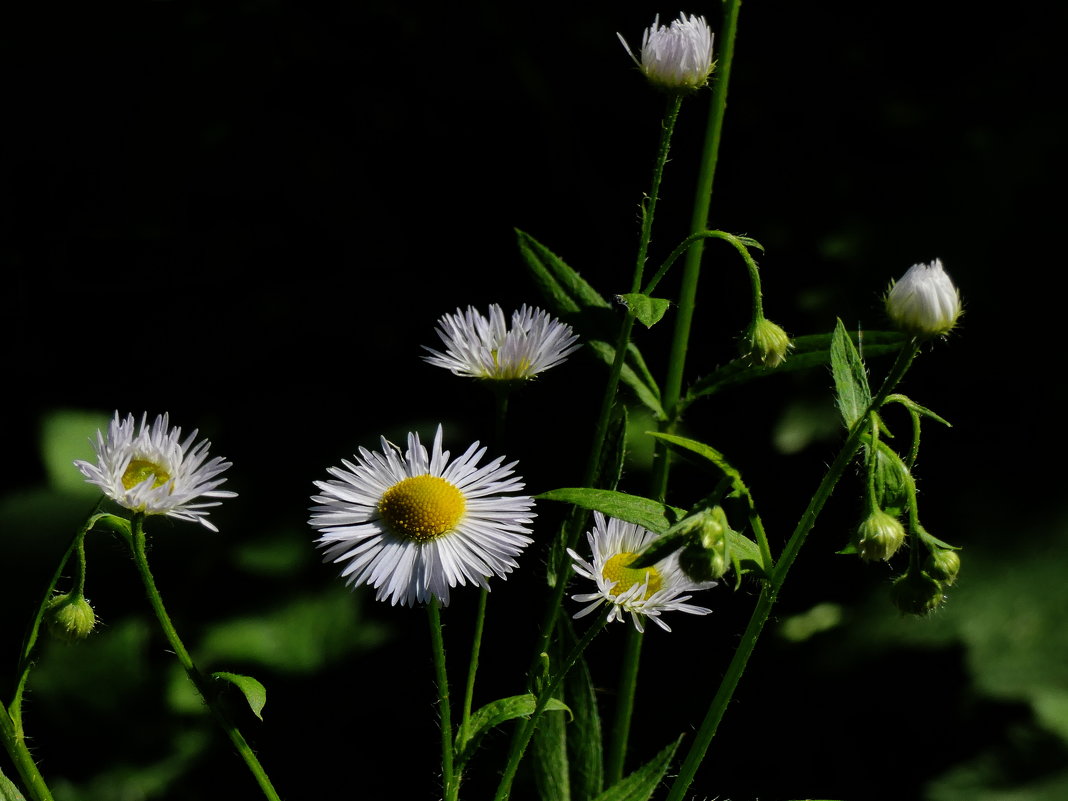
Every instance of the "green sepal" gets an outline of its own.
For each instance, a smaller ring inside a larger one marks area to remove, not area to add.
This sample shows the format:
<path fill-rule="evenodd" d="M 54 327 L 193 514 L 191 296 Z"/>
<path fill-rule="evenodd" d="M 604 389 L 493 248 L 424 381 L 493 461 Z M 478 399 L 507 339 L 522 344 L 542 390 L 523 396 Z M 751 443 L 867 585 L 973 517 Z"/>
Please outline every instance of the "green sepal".
<path fill-rule="evenodd" d="M 537 698 L 534 694 L 529 693 L 496 700 L 485 705 L 472 714 L 466 732 L 458 732 L 455 743 L 455 752 L 457 756 L 457 764 L 461 765 L 468 760 L 475 750 L 481 737 L 490 729 L 506 721 L 522 717 L 529 717 L 535 710 Z M 550 698 L 543 711 L 566 711 L 570 715 L 571 711 L 564 703 L 554 698 Z"/>
<path fill-rule="evenodd" d="M 683 409 L 698 398 L 714 394 L 725 388 L 773 375 L 813 368 L 829 364 L 831 360 L 830 356 L 831 334 L 797 336 L 791 339 L 792 348 L 788 359 L 774 369 L 754 364 L 743 358 L 735 359 L 694 383 L 688 390 L 682 401 Z M 847 334 L 851 342 L 863 343 L 863 356 L 870 358 L 898 353 L 906 339 L 900 332 L 884 331 L 864 331 L 859 334 L 855 332 Z"/>
<path fill-rule="evenodd" d="M 596 797 L 593 801 L 647 801 L 654 793 L 664 776 L 682 739 L 681 735 L 675 742 L 668 745 L 647 763 Z"/>
<path fill-rule="evenodd" d="M 863 361 L 841 320 L 838 319 L 831 343 L 830 352 L 831 369 L 835 384 L 838 406 L 847 430 L 852 428 L 866 412 L 871 402 L 872 398 Z"/>
<path fill-rule="evenodd" d="M 539 500 L 550 500 L 569 503 L 638 525 L 656 534 L 665 534 L 686 515 L 685 510 L 650 499 L 610 490 L 587 488 L 560 488 L 544 492 L 534 497 Z"/>
<path fill-rule="evenodd" d="M 14 783 L 12 782 L 0 771 L 0 801 L 25 801 L 25 798 Z"/>
<path fill-rule="evenodd" d="M 228 682 L 234 685 L 242 692 L 252 711 L 258 719 L 263 720 L 261 712 L 266 702 L 266 690 L 263 684 L 249 676 L 225 672 L 215 672 L 211 674 L 212 678 Z"/>
<path fill-rule="evenodd" d="M 639 293 L 628 293 L 615 296 L 624 304 L 631 315 L 648 328 L 650 328 L 662 319 L 671 304 L 670 300 L 659 298 L 655 298 Z"/>

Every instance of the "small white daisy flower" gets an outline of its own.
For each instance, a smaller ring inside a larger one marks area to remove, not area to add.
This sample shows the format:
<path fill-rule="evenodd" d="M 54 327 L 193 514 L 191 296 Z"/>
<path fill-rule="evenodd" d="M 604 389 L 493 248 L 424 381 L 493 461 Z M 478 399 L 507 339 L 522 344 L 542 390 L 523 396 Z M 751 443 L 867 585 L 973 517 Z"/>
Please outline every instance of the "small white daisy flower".
<path fill-rule="evenodd" d="M 713 69 L 713 35 L 704 18 L 680 13 L 680 17 L 668 26 L 661 26 L 657 15 L 652 26 L 647 29 L 643 35 L 640 59 L 636 57 L 621 34 L 616 34 L 626 50 L 645 76 L 653 83 L 664 88 L 677 91 L 690 91 L 705 85 Z"/>
<path fill-rule="evenodd" d="M 931 337 L 946 334 L 954 327 L 962 311 L 961 301 L 959 292 L 945 271 L 940 260 L 936 259 L 929 264 L 918 263 L 912 266 L 899 281 L 892 283 L 886 298 L 886 309 L 891 320 L 904 331 L 915 335 Z"/>
<path fill-rule="evenodd" d="M 125 508 L 148 515 L 160 514 L 201 524 L 213 531 L 218 530 L 207 518 L 207 508 L 219 505 L 219 501 L 192 503 L 199 498 L 235 498 L 238 493 L 216 489 L 227 480 L 217 476 L 232 465 L 219 456 L 207 461 L 210 442 L 205 440 L 192 447 L 198 431 L 194 430 L 181 442 L 181 428 L 170 428 L 168 414 L 158 415 L 149 427 L 145 413 L 138 428 L 131 413 L 121 420 L 117 411 L 105 436 L 98 430 L 94 445 L 96 464 L 81 460 L 73 462 L 88 482 L 99 487 L 106 496 Z"/>
<path fill-rule="evenodd" d="M 455 314 L 446 314 L 439 319 L 436 332 L 446 347 L 445 354 L 423 345 L 433 355 L 422 357 L 429 363 L 449 370 L 456 375 L 485 379 L 512 381 L 529 379 L 560 363 L 581 346 L 571 328 L 542 310 L 524 305 L 512 315 L 510 328 L 500 305 L 490 304 L 488 318 L 469 305 L 465 313 L 458 308 Z"/>
<path fill-rule="evenodd" d="M 710 614 L 710 609 L 685 603 L 692 596 L 684 593 L 715 587 L 716 582 L 694 582 L 680 569 L 677 551 L 647 568 L 633 569 L 626 566 L 658 536 L 637 525 L 594 512 L 594 528 L 587 536 L 592 552 L 592 564 L 573 550 L 568 549 L 576 573 L 595 582 L 598 592 L 573 595 L 572 599 L 581 603 L 593 602 L 573 616 L 580 619 L 606 602 L 612 606 L 608 621 L 623 621 L 623 612 L 629 612 L 637 631 L 644 632 L 643 618 L 650 618 L 666 631 L 671 629 L 659 616 L 665 611 L 676 611 L 699 615 Z"/>
<path fill-rule="evenodd" d="M 504 495 L 524 488 L 521 478 L 512 474 L 516 461 L 504 465 L 502 456 L 478 468 L 486 449 L 476 442 L 452 462 L 448 451 L 442 451 L 442 427 L 438 425 L 430 454 L 416 434 L 409 434 L 406 453 L 382 437 L 380 453 L 360 448 L 355 464 L 343 459 L 342 466 L 327 469 L 336 480 L 314 482 L 323 494 L 312 497 L 310 525 L 320 533 L 317 544 L 325 550 L 324 560 L 345 563 L 341 574 L 350 586 L 369 585 L 377 589 L 376 599 L 410 606 L 436 598 L 443 607 L 449 603 L 450 588 L 468 583 L 488 588 L 487 578 L 495 575 L 505 578 L 517 564 L 514 559 L 532 541 L 527 535 L 533 518 L 533 498 L 523 495 Z"/>

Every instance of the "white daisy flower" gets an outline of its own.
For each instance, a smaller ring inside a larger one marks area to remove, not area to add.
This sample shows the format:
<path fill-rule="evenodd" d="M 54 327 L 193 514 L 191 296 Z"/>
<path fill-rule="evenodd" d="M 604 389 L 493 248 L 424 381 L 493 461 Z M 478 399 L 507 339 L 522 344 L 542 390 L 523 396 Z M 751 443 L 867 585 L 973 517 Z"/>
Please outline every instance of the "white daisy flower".
<path fill-rule="evenodd" d="M 417 435 L 409 433 L 406 453 L 382 437 L 380 453 L 360 448 L 355 464 L 342 460 L 343 466 L 327 469 L 336 480 L 314 482 L 323 494 L 312 497 L 310 525 L 321 533 L 316 543 L 325 550 L 324 560 L 345 563 L 341 574 L 350 586 L 369 585 L 377 590 L 376 599 L 410 606 L 436 598 L 443 607 L 449 603 L 450 588 L 468 583 L 488 588 L 487 578 L 495 575 L 505 578 L 517 564 L 514 559 L 532 541 L 527 526 L 535 516 L 531 496 L 502 494 L 522 490 L 522 478 L 512 475 L 516 462 L 504 464 L 501 456 L 481 467 L 476 466 L 487 451 L 476 442 L 450 463 L 449 452 L 442 450 L 442 427 L 438 425 L 430 454 Z"/>
<path fill-rule="evenodd" d="M 929 264 L 918 263 L 912 266 L 899 281 L 892 283 L 886 298 L 887 314 L 900 329 L 912 334 L 931 337 L 946 334 L 954 327 L 962 311 L 960 293 L 945 271 L 940 260 L 936 259 Z"/>
<path fill-rule="evenodd" d="M 680 568 L 677 551 L 647 568 L 633 569 L 626 566 L 658 536 L 637 525 L 594 512 L 594 529 L 587 534 L 592 553 L 592 564 L 573 550 L 568 549 L 576 573 L 595 582 L 598 592 L 571 596 L 574 601 L 590 604 L 573 616 L 580 619 L 606 602 L 612 606 L 608 621 L 623 621 L 623 612 L 629 612 L 638 631 L 644 632 L 643 618 L 650 618 L 666 631 L 672 630 L 659 616 L 665 611 L 676 611 L 699 615 L 710 614 L 710 609 L 685 603 L 692 596 L 684 593 L 711 588 L 716 582 L 696 582 L 688 578 Z"/>
<path fill-rule="evenodd" d="M 219 456 L 207 461 L 210 442 L 205 440 L 192 447 L 198 431 L 194 430 L 181 442 L 181 428 L 170 428 L 168 414 L 158 415 L 149 427 L 145 413 L 138 429 L 132 414 L 121 420 L 117 411 L 105 437 L 98 429 L 95 443 L 96 464 L 81 459 L 74 462 L 88 482 L 100 488 L 106 496 L 127 509 L 149 515 L 161 514 L 183 520 L 198 522 L 214 532 L 218 530 L 207 518 L 207 508 L 219 505 L 219 501 L 192 503 L 199 498 L 235 498 L 238 493 L 216 489 L 227 480 L 217 476 L 232 465 Z"/>
<path fill-rule="evenodd" d="M 661 26 L 657 15 L 652 26 L 647 29 L 643 35 L 640 59 L 636 57 L 621 34 L 616 34 L 626 50 L 645 76 L 654 84 L 675 91 L 689 91 L 705 85 L 714 67 L 713 54 L 713 35 L 704 18 L 680 13 L 680 17 L 668 26 Z"/>
<path fill-rule="evenodd" d="M 460 376 L 498 380 L 525 380 L 561 363 L 580 346 L 577 335 L 573 334 L 571 327 L 552 317 L 545 311 L 525 305 L 512 314 L 510 329 L 500 305 L 490 304 L 488 318 L 469 305 L 465 313 L 458 309 L 455 314 L 446 314 L 440 318 L 436 332 L 446 347 L 445 354 L 424 346 L 432 355 L 423 357 L 428 363 L 445 368 Z"/>

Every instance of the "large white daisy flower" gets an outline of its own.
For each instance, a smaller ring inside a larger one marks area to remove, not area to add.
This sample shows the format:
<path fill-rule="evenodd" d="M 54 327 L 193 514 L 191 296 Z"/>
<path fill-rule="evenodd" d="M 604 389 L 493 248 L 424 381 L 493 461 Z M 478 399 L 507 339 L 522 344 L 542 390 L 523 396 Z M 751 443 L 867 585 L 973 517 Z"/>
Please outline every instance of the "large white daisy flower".
<path fill-rule="evenodd" d="M 659 616 L 665 611 L 676 611 L 699 615 L 710 614 L 710 609 L 685 603 L 692 597 L 689 592 L 711 588 L 716 582 L 694 582 L 680 570 L 677 551 L 647 568 L 633 569 L 626 566 L 658 536 L 637 525 L 594 512 L 594 528 L 587 535 L 592 554 L 592 564 L 573 550 L 568 549 L 576 573 L 595 582 L 597 589 L 595 593 L 573 595 L 572 600 L 590 604 L 573 616 L 578 619 L 592 612 L 603 603 L 611 604 L 608 621 L 623 621 L 624 612 L 629 612 L 638 631 L 644 631 L 643 618 L 650 618 L 666 631 L 671 629 Z"/>
<path fill-rule="evenodd" d="M 666 26 L 660 26 L 658 14 L 652 26 L 647 29 L 643 35 L 640 59 L 634 55 L 623 36 L 617 32 L 618 37 L 628 53 L 648 79 L 656 85 L 675 91 L 689 91 L 705 85 L 714 66 L 713 57 L 713 34 L 703 17 L 681 13 L 679 18 Z"/>
<path fill-rule="evenodd" d="M 199 498 L 235 498 L 238 493 L 216 489 L 227 480 L 217 476 L 232 465 L 221 457 L 207 458 L 211 442 L 204 440 L 192 447 L 197 434 L 196 429 L 181 441 L 181 428 L 170 428 L 168 414 L 158 415 L 149 427 L 145 413 L 138 428 L 132 413 L 121 420 L 117 411 L 105 435 L 98 430 L 95 442 L 96 464 L 78 459 L 74 463 L 88 482 L 99 487 L 105 495 L 127 509 L 149 515 L 161 514 L 201 524 L 215 532 L 218 528 L 207 519 L 207 508 L 219 505 L 219 501 L 192 503 Z"/>
<path fill-rule="evenodd" d="M 469 305 L 465 312 L 458 309 L 455 314 L 446 314 L 440 318 L 436 332 L 446 347 L 445 353 L 423 346 L 433 355 L 422 357 L 429 363 L 449 370 L 456 375 L 494 380 L 520 380 L 529 379 L 544 371 L 561 363 L 580 346 L 577 335 L 573 334 L 571 327 L 550 316 L 546 311 L 524 305 L 512 315 L 510 329 L 500 305 L 490 304 L 488 318 Z"/>
<path fill-rule="evenodd" d="M 316 543 L 325 550 L 324 560 L 345 564 L 341 574 L 351 586 L 368 584 L 377 590 L 376 599 L 409 606 L 436 598 L 443 607 L 449 603 L 450 588 L 470 583 L 489 588 L 487 578 L 496 575 L 503 578 L 517 565 L 514 558 L 532 541 L 526 534 L 534 516 L 531 496 L 502 494 L 522 490 L 525 484 L 512 472 L 516 462 L 504 464 L 501 456 L 481 467 L 476 466 L 487 451 L 476 442 L 452 462 L 448 451 L 442 451 L 442 427 L 438 425 L 430 453 L 415 434 L 409 434 L 405 453 L 382 437 L 380 453 L 360 448 L 355 463 L 343 460 L 342 466 L 327 469 L 335 480 L 314 482 L 323 493 L 312 497 L 310 525 L 321 533 Z"/>

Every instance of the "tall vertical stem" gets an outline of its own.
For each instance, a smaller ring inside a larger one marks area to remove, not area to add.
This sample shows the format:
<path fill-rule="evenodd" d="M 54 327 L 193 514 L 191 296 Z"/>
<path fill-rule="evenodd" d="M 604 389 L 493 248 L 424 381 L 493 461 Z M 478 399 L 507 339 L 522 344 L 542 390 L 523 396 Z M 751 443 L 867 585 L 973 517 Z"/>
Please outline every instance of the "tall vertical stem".
<path fill-rule="evenodd" d="M 718 37 L 720 48 L 704 143 L 703 154 L 698 176 L 691 222 L 691 233 L 707 230 L 714 178 L 717 164 L 733 55 L 737 23 L 741 0 L 726 0 L 722 25 Z M 687 252 L 678 302 L 678 308 L 662 402 L 667 418 L 659 427 L 662 432 L 672 432 L 677 421 L 677 405 L 680 398 L 689 338 L 695 307 L 699 273 L 705 240 L 697 239 Z M 669 452 L 666 445 L 657 443 L 654 467 L 654 496 L 663 498 L 666 493 L 669 469 Z"/>

